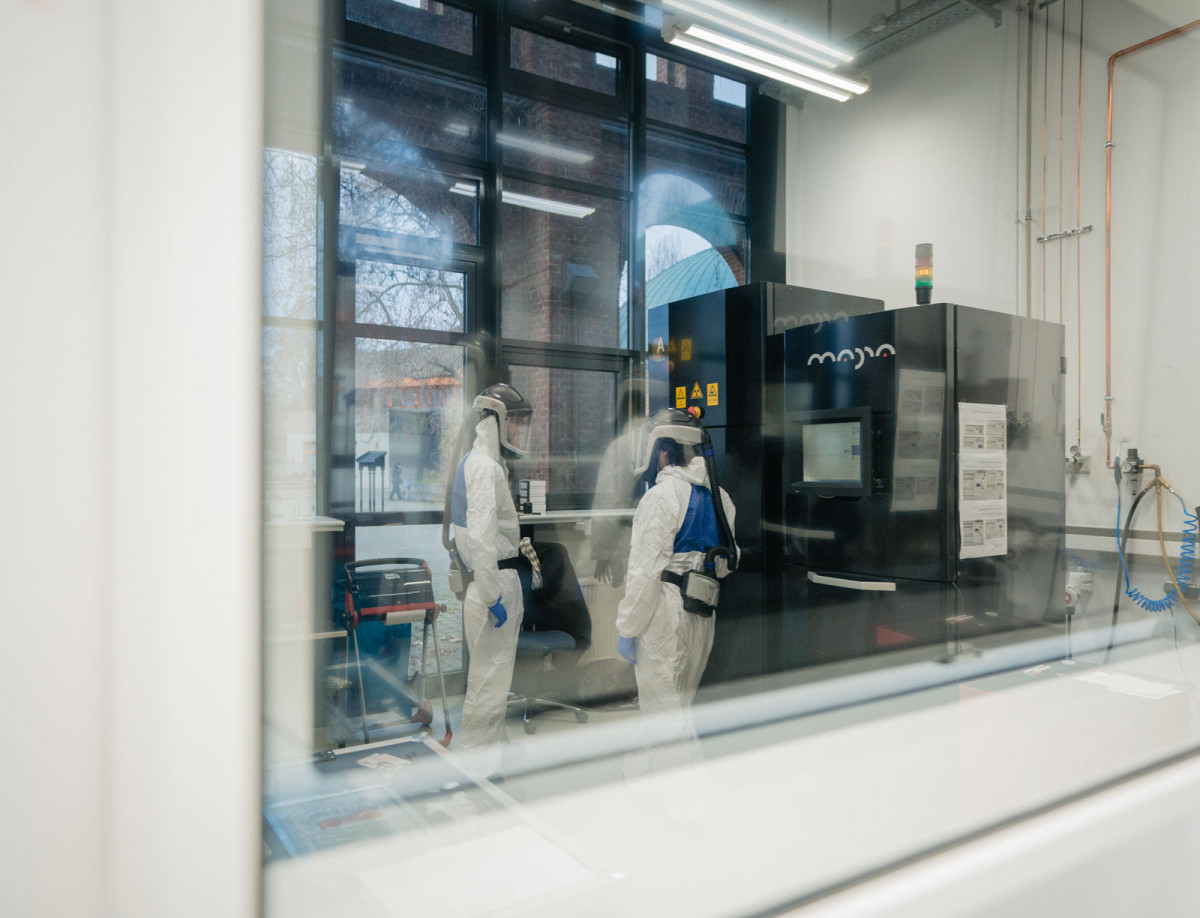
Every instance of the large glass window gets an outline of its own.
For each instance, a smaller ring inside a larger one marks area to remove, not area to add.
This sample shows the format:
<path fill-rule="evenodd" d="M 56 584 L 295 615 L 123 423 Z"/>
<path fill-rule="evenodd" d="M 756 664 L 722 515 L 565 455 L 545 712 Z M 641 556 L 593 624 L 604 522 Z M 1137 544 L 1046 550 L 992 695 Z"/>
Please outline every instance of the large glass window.
<path fill-rule="evenodd" d="M 503 337 L 558 344 L 580 344 L 620 348 L 620 291 L 626 259 L 626 206 L 621 200 L 528 182 L 507 181 L 504 188 L 501 221 L 503 256 L 503 305 L 501 328 Z"/>
<path fill-rule="evenodd" d="M 615 428 L 612 407 L 616 402 L 617 376 L 611 372 L 517 365 L 512 367 L 512 382 L 536 406 L 530 452 L 526 458 L 512 462 L 514 472 L 518 477 L 546 480 L 548 492 L 578 496 L 580 505 L 590 505 L 597 485 L 597 470 L 605 449 L 614 438 Z"/>
<path fill-rule="evenodd" d="M 486 94 L 482 87 L 392 64 L 385 64 L 349 55 L 338 55 L 334 111 L 334 137 L 339 156 L 346 160 L 381 164 L 386 168 L 412 164 L 417 150 L 467 156 L 481 155 L 485 136 Z"/>
<path fill-rule="evenodd" d="M 444 240 L 474 245 L 478 240 L 478 182 L 446 173 L 430 165 L 414 166 L 404 162 L 391 162 L 367 167 L 363 164 L 343 165 L 339 198 L 341 223 L 348 226 L 376 229 L 423 238 Z"/>
<path fill-rule="evenodd" d="M 592 183 L 621 190 L 628 186 L 628 131 L 625 125 L 613 119 L 600 118 L 543 101 L 508 95 L 504 107 L 504 129 L 496 137 L 505 165 L 553 176 Z"/>
<path fill-rule="evenodd" d="M 616 94 L 618 70 L 613 65 L 613 59 L 574 45 L 514 27 L 511 32 L 510 46 L 511 66 L 515 69 L 580 88 L 612 95 Z"/>
<path fill-rule="evenodd" d="M 466 54 L 472 53 L 475 17 L 473 13 L 436 0 L 350 0 L 346 0 L 346 13 L 347 21 L 361 24 Z"/>
<path fill-rule="evenodd" d="M 647 113 L 650 118 L 692 131 L 739 143 L 745 141 L 747 121 L 746 86 L 740 81 L 721 76 L 696 66 L 652 54 L 646 56 L 646 97 Z"/>

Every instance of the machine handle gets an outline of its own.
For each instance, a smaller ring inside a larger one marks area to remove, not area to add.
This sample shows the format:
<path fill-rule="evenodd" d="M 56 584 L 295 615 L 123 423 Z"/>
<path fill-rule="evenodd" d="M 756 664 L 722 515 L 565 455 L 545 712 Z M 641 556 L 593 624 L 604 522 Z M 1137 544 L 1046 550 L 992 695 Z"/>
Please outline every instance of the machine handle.
<path fill-rule="evenodd" d="M 807 577 L 810 582 L 817 584 L 862 591 L 895 592 L 896 588 L 895 582 L 879 581 L 864 581 L 826 576 L 808 570 Z"/>

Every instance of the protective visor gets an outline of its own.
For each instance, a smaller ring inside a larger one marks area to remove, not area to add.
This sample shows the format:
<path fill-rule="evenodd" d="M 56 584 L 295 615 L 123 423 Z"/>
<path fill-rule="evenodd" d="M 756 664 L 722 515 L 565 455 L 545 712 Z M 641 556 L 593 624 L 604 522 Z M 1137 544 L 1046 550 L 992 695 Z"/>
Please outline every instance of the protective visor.
<path fill-rule="evenodd" d="M 528 454 L 531 442 L 532 432 L 532 411 L 513 410 L 507 413 L 506 422 L 502 425 L 501 436 L 503 446 L 520 456 L 524 456 Z"/>
<path fill-rule="evenodd" d="M 678 448 L 680 454 L 672 457 L 672 461 L 678 461 L 682 464 L 687 464 L 696 453 L 703 439 L 703 429 L 696 425 L 673 423 L 655 423 L 651 420 L 640 430 L 637 445 L 634 452 L 635 467 L 633 471 L 635 476 L 642 476 L 650 467 L 652 462 L 657 462 L 657 454 L 664 448 L 674 448 L 668 443 L 660 443 L 660 441 L 673 441 Z"/>

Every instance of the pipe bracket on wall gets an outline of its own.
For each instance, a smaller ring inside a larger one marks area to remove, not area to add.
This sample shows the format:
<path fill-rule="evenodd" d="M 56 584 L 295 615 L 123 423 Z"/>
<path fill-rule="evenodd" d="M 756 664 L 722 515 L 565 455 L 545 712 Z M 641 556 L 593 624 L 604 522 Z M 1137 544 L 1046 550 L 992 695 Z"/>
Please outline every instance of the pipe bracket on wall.
<path fill-rule="evenodd" d="M 990 17 L 993 21 L 995 27 L 1000 27 L 1002 18 L 1000 10 L 990 5 L 982 0 L 960 0 L 960 2 Z"/>
<path fill-rule="evenodd" d="M 1041 243 L 1051 241 L 1056 239 L 1069 237 L 1091 232 L 1093 228 L 1091 225 L 1084 226 L 1037 237 L 1036 242 Z"/>

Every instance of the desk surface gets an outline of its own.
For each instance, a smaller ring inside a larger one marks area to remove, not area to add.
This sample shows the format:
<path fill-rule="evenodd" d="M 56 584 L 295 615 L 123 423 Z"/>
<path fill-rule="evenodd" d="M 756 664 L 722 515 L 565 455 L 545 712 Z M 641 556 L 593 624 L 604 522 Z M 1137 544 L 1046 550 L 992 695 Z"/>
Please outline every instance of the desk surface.
<path fill-rule="evenodd" d="M 634 507 L 625 509 L 599 510 L 563 510 L 549 511 L 538 514 L 519 514 L 520 523 L 525 524 L 571 522 L 584 522 L 596 519 L 632 519 L 634 512 Z"/>

